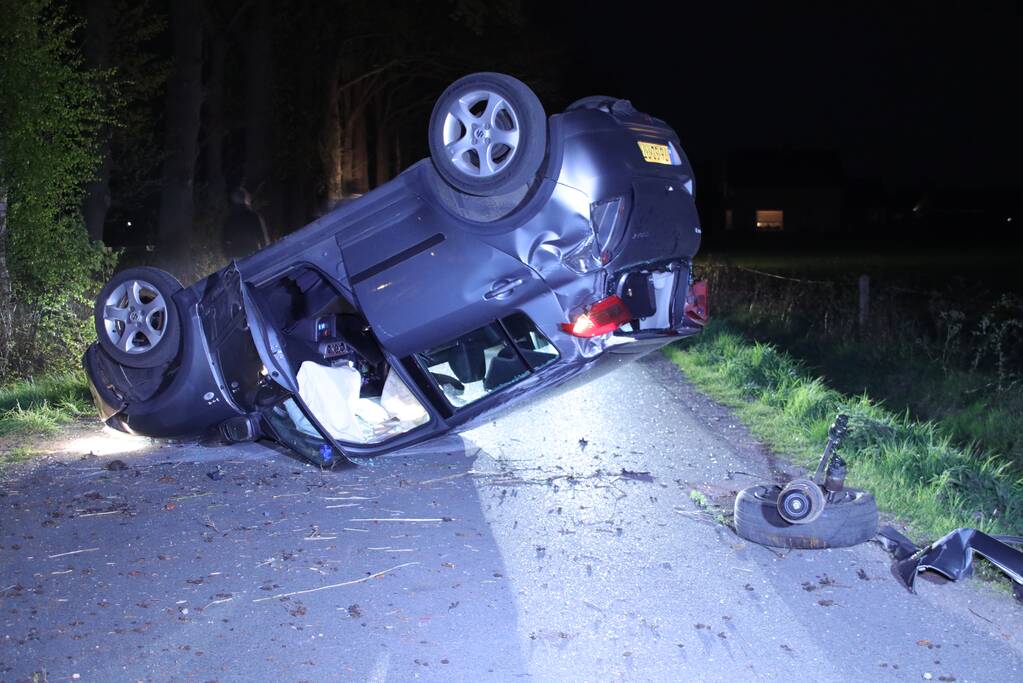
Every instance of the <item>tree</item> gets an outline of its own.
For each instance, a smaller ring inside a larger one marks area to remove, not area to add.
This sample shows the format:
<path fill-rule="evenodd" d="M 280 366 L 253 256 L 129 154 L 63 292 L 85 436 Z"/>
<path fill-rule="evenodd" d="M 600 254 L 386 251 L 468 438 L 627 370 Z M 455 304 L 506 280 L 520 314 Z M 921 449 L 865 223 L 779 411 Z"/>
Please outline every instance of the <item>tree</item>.
<path fill-rule="evenodd" d="M 201 0 L 177 0 L 171 3 L 170 21 L 173 56 L 171 70 L 166 89 L 165 150 L 162 174 L 162 187 L 158 225 L 159 244 L 172 270 L 182 268 L 190 246 L 194 215 L 194 179 L 200 127 L 200 116 L 202 100 L 202 55 Z"/>
<path fill-rule="evenodd" d="M 104 97 L 111 121 L 100 132 L 98 141 L 101 160 L 94 179 L 87 183 L 83 209 L 87 230 L 92 240 L 117 241 L 121 236 L 116 229 L 105 234 L 113 219 L 137 219 L 141 207 L 149 205 L 157 183 L 162 151 L 153 124 L 153 106 L 158 98 L 162 105 L 167 65 L 154 51 L 154 42 L 165 29 L 166 19 L 150 0 L 80 0 L 86 18 L 82 50 L 88 67 L 103 73 Z"/>
<path fill-rule="evenodd" d="M 271 141 L 273 82 L 273 6 L 271 0 L 255 0 L 251 13 L 251 21 L 246 48 L 246 107 L 247 117 L 245 129 L 245 185 L 257 197 L 265 197 L 265 183 L 269 178 L 272 152 Z"/>
<path fill-rule="evenodd" d="M 29 371 L 58 351 L 66 359 L 68 346 L 79 351 L 89 336 L 82 312 L 97 276 L 109 263 L 100 246 L 89 241 L 80 212 L 83 184 L 92 178 L 98 161 L 96 136 L 108 119 L 104 114 L 99 73 L 84 68 L 74 46 L 73 29 L 58 6 L 47 0 L 0 3 L 0 168 L 0 197 L 6 197 L 6 211 L 0 210 L 0 378 L 13 371 Z"/>
<path fill-rule="evenodd" d="M 100 160 L 94 178 L 86 184 L 83 206 L 84 221 L 91 240 L 102 241 L 107 213 L 111 204 L 110 186 L 112 125 L 104 124 L 99 132 L 98 143 Z M 86 31 L 83 52 L 90 67 L 101 72 L 109 71 L 111 64 L 112 0 L 89 0 L 86 5 L 87 10 Z"/>

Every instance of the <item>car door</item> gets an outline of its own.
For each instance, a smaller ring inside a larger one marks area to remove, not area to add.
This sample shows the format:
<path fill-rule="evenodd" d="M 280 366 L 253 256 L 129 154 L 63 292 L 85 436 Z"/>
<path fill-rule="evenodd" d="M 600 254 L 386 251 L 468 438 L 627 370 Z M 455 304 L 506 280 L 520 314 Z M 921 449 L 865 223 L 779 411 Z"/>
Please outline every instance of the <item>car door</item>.
<path fill-rule="evenodd" d="M 307 405 L 300 392 L 299 379 L 287 354 L 287 346 L 280 332 L 265 313 L 253 288 L 245 282 L 236 265 L 232 264 L 209 279 L 201 302 L 207 341 L 215 369 L 222 383 L 230 387 L 235 399 L 248 410 L 252 408 L 260 386 L 266 389 L 266 378 L 279 388 L 268 392 L 271 402 L 258 408 L 277 440 L 317 464 L 329 466 L 338 460 L 369 456 L 406 446 L 435 436 L 447 428 L 435 414 L 421 428 L 373 443 L 351 444 L 334 439 L 318 415 Z"/>
<path fill-rule="evenodd" d="M 508 311 L 529 308 L 533 301 L 552 298 L 551 290 L 535 271 L 516 258 L 488 244 L 483 235 L 442 209 L 411 193 L 389 208 L 388 218 L 378 215 L 351 226 L 338 236 L 345 266 L 359 306 L 387 351 L 400 358 L 428 349 L 499 318 Z"/>

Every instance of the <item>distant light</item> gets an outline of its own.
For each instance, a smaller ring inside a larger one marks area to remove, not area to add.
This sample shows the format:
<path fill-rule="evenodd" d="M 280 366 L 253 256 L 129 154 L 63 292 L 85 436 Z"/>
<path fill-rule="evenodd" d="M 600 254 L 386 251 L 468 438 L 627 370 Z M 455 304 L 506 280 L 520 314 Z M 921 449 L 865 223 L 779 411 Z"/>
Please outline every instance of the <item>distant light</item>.
<path fill-rule="evenodd" d="M 1006 222 L 1011 223 L 1013 219 L 1012 219 L 1011 215 L 1010 217 L 1007 217 Z"/>
<path fill-rule="evenodd" d="M 132 222 L 131 221 L 127 221 L 127 226 L 130 227 L 132 226 Z"/>

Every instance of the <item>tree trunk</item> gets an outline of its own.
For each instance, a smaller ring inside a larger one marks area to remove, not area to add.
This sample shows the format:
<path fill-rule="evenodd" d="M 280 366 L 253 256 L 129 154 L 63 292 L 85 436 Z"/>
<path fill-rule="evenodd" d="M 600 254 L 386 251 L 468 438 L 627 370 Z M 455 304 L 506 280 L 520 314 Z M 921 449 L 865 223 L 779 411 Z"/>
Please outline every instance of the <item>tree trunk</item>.
<path fill-rule="evenodd" d="M 340 96 L 339 83 L 341 63 L 340 55 L 326 76 L 322 131 L 319 148 L 325 186 L 323 202 L 325 212 L 330 210 L 342 198 L 342 169 L 341 165 L 342 155 L 341 151 L 342 129 L 340 110 Z"/>
<path fill-rule="evenodd" d="M 98 242 L 103 239 L 105 222 L 111 201 L 110 189 L 111 159 L 111 139 L 112 131 L 110 125 L 103 125 L 99 132 L 98 151 L 101 158 L 96 171 L 96 177 L 85 185 L 85 194 L 82 210 L 89 238 Z M 83 53 L 90 67 L 100 70 L 107 70 L 110 66 L 110 52 L 112 25 L 111 0 L 90 0 L 87 4 L 87 19 Z"/>
<path fill-rule="evenodd" d="M 0 378 L 4 377 L 8 368 L 13 339 L 13 299 L 10 273 L 7 261 L 7 236 L 8 232 L 7 221 L 7 192 L 5 187 L 0 186 Z"/>
<path fill-rule="evenodd" d="M 353 161 L 353 147 L 352 143 L 354 135 L 354 119 L 352 115 L 352 98 L 350 90 L 345 90 L 341 102 L 341 107 L 343 122 L 341 138 L 341 196 L 347 196 L 352 193 Z"/>
<path fill-rule="evenodd" d="M 396 175 L 403 170 L 403 161 L 401 151 L 401 142 L 400 133 L 396 132 L 394 138 L 394 167 Z"/>
<path fill-rule="evenodd" d="M 245 185 L 252 194 L 265 198 L 269 177 L 271 153 L 272 98 L 273 86 L 272 39 L 273 6 L 271 0 L 256 0 L 253 12 L 246 55 L 246 106 L 247 114 L 245 144 Z"/>
<path fill-rule="evenodd" d="M 377 98 L 375 109 L 376 114 L 374 131 L 375 151 L 375 187 L 385 184 L 392 177 L 391 164 L 392 153 L 391 148 L 392 139 L 388 127 L 386 112 L 387 107 L 384 98 Z"/>
<path fill-rule="evenodd" d="M 221 207 L 227 203 L 227 190 L 223 167 L 223 143 L 225 135 L 224 95 L 225 77 L 225 67 L 228 45 L 226 33 L 218 30 L 211 39 L 210 65 L 205 101 L 207 114 L 205 162 L 206 170 L 206 199 L 211 207 Z"/>
<path fill-rule="evenodd" d="M 175 266 L 181 266 L 190 246 L 194 211 L 194 176 L 199 134 L 202 91 L 202 40 L 200 0 L 177 0 L 171 3 L 170 20 L 173 49 L 173 62 L 167 86 L 166 109 L 165 154 L 162 176 L 162 187 L 158 231 L 160 245 Z"/>
<path fill-rule="evenodd" d="M 365 106 L 360 106 L 350 117 L 352 124 L 352 136 L 351 153 L 352 163 L 351 188 L 353 193 L 362 194 L 368 192 L 369 182 L 368 148 L 367 141 L 367 115 Z"/>

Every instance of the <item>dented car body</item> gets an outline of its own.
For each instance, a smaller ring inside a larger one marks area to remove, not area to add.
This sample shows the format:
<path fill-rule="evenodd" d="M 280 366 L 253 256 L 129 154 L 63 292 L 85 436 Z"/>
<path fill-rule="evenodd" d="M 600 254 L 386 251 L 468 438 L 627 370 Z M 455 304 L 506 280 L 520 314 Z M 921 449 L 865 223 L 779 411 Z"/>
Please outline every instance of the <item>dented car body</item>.
<path fill-rule="evenodd" d="M 578 105 L 547 120 L 546 148 L 539 171 L 518 190 L 497 196 L 475 196 L 451 187 L 427 158 L 377 189 L 338 208 L 282 240 L 171 295 L 180 323 L 180 349 L 172 362 L 158 368 L 134 368 L 117 362 L 97 343 L 88 350 L 84 362 L 103 421 L 116 429 L 158 437 L 192 435 L 218 427 L 232 441 L 270 436 L 320 465 L 385 453 L 474 424 L 547 388 L 569 388 L 699 330 L 706 319 L 706 290 L 692 280 L 691 264 L 701 242 L 692 171 L 675 132 L 663 122 L 639 112 L 623 99 Z"/>

